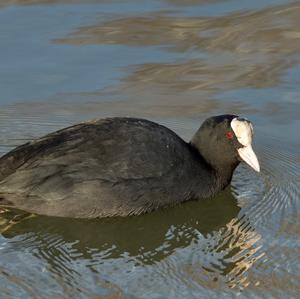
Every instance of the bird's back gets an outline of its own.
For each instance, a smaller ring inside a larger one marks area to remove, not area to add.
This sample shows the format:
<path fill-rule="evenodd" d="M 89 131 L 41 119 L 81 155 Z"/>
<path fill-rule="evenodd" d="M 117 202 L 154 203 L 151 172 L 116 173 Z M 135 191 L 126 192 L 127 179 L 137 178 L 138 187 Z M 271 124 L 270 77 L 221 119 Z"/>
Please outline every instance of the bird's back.
<path fill-rule="evenodd" d="M 189 146 L 173 132 L 165 127 L 146 120 L 129 118 L 113 118 L 79 124 L 56 132 L 17 148 L 0 159 L 0 195 L 5 203 L 10 203 L 26 210 L 43 214 L 62 216 L 85 217 L 137 214 L 179 201 L 185 197 L 189 197 L 189 179 L 185 174 L 191 168 L 191 163 L 195 162 Z"/>

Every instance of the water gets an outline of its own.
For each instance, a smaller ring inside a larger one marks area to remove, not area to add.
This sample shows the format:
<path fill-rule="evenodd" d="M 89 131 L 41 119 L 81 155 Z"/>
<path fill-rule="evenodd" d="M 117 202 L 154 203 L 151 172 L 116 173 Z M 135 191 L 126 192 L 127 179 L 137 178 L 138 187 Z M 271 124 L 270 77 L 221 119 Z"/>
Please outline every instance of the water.
<path fill-rule="evenodd" d="M 166 125 L 188 140 L 206 117 L 217 114 L 233 113 L 248 117 L 255 125 L 255 149 L 262 167 L 260 175 L 241 165 L 236 171 L 231 186 L 212 200 L 193 202 L 138 217 L 87 220 L 81 220 L 29 215 L 20 211 L 2 211 L 0 219 L 0 298 L 236 298 L 299 298 L 300 290 L 300 206 L 299 202 L 300 146 L 300 64 L 300 4 L 293 1 L 206 1 L 152 0 L 148 1 L 46 0 L 0 0 L 0 153 L 4 154 L 17 145 L 65 126 L 89 119 L 115 115 L 144 117 Z"/>

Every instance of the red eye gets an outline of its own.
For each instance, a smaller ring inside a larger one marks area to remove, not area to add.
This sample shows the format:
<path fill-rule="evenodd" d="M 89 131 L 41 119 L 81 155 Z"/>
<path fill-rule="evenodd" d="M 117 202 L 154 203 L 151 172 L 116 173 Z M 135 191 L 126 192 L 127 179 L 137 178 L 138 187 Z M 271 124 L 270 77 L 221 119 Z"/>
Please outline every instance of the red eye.
<path fill-rule="evenodd" d="M 225 133 L 227 134 L 226 135 L 227 139 L 233 139 L 234 136 L 233 132 L 229 131 Z"/>

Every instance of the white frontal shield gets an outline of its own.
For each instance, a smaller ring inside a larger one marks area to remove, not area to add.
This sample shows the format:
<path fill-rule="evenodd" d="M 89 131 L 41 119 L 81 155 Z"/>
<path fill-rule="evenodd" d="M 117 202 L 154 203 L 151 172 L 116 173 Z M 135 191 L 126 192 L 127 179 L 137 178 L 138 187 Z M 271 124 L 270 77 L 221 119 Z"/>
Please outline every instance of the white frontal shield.
<path fill-rule="evenodd" d="M 260 170 L 260 166 L 257 158 L 252 148 L 251 142 L 252 144 L 253 129 L 252 125 L 249 121 L 243 120 L 239 120 L 238 118 L 234 118 L 231 122 L 231 127 L 235 134 L 238 141 L 243 147 L 242 147 L 238 149 L 238 153 L 241 159 L 256 171 L 259 172 Z"/>

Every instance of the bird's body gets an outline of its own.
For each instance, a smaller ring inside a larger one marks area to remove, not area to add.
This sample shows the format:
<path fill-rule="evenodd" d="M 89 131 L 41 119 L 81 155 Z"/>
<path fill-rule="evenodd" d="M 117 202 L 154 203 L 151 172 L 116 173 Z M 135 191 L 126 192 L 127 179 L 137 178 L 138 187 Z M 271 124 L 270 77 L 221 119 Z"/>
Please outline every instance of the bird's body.
<path fill-rule="evenodd" d="M 165 127 L 150 121 L 131 118 L 110 118 L 101 120 L 79 124 L 53 133 L 29 143 L 23 145 L 3 156 L 0 160 L 0 205 L 14 207 L 35 213 L 57 216 L 88 218 L 112 216 L 118 215 L 122 216 L 140 214 L 188 200 L 209 197 L 214 195 L 229 184 L 234 169 L 239 163 L 235 160 L 230 162 L 224 171 L 217 168 L 204 157 L 197 147 L 197 142 L 187 143 L 173 132 Z"/>

